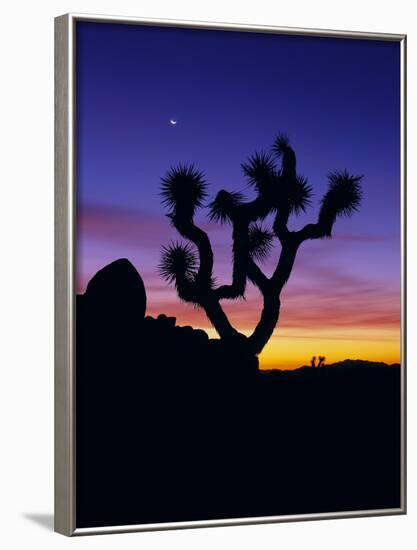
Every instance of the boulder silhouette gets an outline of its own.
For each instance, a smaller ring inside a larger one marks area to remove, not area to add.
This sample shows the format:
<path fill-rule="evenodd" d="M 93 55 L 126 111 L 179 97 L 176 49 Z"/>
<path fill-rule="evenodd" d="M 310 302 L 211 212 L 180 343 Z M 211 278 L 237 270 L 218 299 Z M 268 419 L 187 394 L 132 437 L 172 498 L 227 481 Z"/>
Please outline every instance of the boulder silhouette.
<path fill-rule="evenodd" d="M 111 314 L 115 319 L 121 316 L 125 318 L 130 317 L 143 320 L 145 315 L 147 302 L 146 293 L 143 281 L 140 275 L 128 259 L 118 259 L 99 270 L 89 282 L 84 297 L 88 305 L 89 309 L 93 308 L 101 314 Z"/>
<path fill-rule="evenodd" d="M 143 324 L 146 310 L 146 293 L 142 278 L 132 264 L 127 260 L 122 258 L 111 263 L 99 270 L 89 282 L 85 294 L 77 295 L 77 322 L 79 330 L 79 338 L 85 338 L 100 342 L 104 339 L 109 343 L 110 338 L 115 345 L 121 345 L 121 340 L 138 331 Z"/>

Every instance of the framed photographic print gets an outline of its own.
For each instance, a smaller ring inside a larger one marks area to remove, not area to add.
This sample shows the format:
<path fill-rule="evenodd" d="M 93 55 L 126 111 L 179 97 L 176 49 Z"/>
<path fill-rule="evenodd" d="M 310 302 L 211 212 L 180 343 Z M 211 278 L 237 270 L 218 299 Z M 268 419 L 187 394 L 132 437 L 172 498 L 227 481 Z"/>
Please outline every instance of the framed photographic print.
<path fill-rule="evenodd" d="M 56 19 L 56 215 L 55 530 L 65 535 L 405 513 L 405 36 L 65 14 Z"/>

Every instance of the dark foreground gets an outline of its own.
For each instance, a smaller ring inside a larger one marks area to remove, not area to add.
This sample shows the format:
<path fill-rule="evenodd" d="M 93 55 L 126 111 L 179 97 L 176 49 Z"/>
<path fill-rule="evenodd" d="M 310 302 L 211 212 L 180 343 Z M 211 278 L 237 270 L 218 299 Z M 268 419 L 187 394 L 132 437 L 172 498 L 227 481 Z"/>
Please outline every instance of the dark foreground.
<path fill-rule="evenodd" d="M 138 283 L 123 273 L 125 284 L 113 299 L 108 285 L 115 285 L 120 274 L 102 282 L 77 301 L 77 527 L 135 524 L 396 508 L 400 507 L 400 370 L 398 366 L 360 362 L 348 362 L 318 369 L 304 368 L 292 373 L 257 371 L 255 358 L 250 360 L 222 348 L 201 331 L 174 326 L 174 320 L 164 317 L 157 320 L 136 313 L 145 308 L 129 289 Z M 101 300 L 104 288 L 106 301 Z"/>

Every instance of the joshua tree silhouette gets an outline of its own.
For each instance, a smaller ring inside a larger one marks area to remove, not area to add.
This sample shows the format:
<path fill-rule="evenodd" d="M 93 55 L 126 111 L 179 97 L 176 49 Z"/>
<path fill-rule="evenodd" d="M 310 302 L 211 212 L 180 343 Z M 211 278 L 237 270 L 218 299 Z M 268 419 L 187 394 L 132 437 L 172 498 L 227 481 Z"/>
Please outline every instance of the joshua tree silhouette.
<path fill-rule="evenodd" d="M 316 368 L 316 356 L 313 356 L 310 361 L 310 363 L 312 368 Z"/>
<path fill-rule="evenodd" d="M 320 367 L 325 366 L 325 362 L 324 364 L 326 358 L 324 357 L 326 356 L 320 356 L 318 357 L 319 361 L 317 365 L 317 367 Z"/>
<path fill-rule="evenodd" d="M 331 237 L 333 226 L 338 216 L 351 216 L 360 206 L 362 176 L 351 175 L 346 170 L 330 172 L 328 189 L 322 199 L 317 222 L 306 225 L 298 231 L 289 231 L 288 226 L 289 215 L 305 212 L 310 203 L 312 189 L 305 177 L 296 173 L 296 156 L 286 136 L 281 133 L 274 141 L 271 153 L 255 153 L 242 166 L 243 174 L 257 194 L 254 200 L 246 201 L 242 193 L 221 190 L 209 205 L 209 217 L 211 221 L 232 224 L 233 256 L 232 284 L 217 286 L 213 277 L 213 253 L 208 234 L 195 224 L 194 216 L 197 209 L 203 207 L 207 194 L 207 185 L 204 174 L 191 165 L 180 165 L 170 170 L 162 180 L 162 202 L 169 211 L 167 215 L 178 233 L 192 244 L 173 243 L 163 248 L 159 269 L 161 276 L 170 283 L 174 283 L 180 299 L 203 308 L 222 340 L 235 346 L 242 345 L 252 354 L 260 353 L 273 333 L 279 317 L 281 292 L 291 273 L 299 246 L 306 240 Z M 259 321 L 252 334 L 247 338 L 231 325 L 221 305 L 222 300 L 244 297 L 248 278 L 260 291 L 263 298 L 263 306 Z M 258 264 L 268 256 L 273 247 L 275 237 L 280 243 L 281 249 L 275 269 L 269 278 L 264 274 Z M 272 231 L 265 228 L 260 224 L 269 214 L 273 215 Z"/>

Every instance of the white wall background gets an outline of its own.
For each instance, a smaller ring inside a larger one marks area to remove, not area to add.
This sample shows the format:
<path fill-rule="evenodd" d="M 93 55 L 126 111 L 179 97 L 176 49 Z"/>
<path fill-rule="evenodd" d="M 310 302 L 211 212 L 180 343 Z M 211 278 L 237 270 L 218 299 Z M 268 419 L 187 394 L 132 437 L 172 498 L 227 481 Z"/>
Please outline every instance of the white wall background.
<path fill-rule="evenodd" d="M 310 0 L 238 2 L 223 0 L 196 0 L 111 1 L 44 0 L 40 2 L 11 0 L 3 5 L 1 17 L 0 114 L 0 190 L 0 504 L 1 546 L 8 550 L 20 548 L 86 548 L 207 549 L 217 548 L 270 549 L 275 548 L 316 550 L 364 548 L 370 546 L 380 549 L 414 549 L 417 536 L 417 431 L 416 427 L 417 407 L 417 349 L 413 333 L 417 325 L 416 291 L 417 265 L 413 235 L 417 235 L 417 225 L 413 210 L 417 200 L 415 188 L 416 170 L 417 25 L 412 2 L 405 0 L 389 1 L 351 0 L 343 2 Z M 142 534 L 131 534 L 67 539 L 52 532 L 53 486 L 53 17 L 70 11 L 165 18 L 403 33 L 408 33 L 409 131 L 409 264 L 408 459 L 409 516 L 204 529 Z"/>

